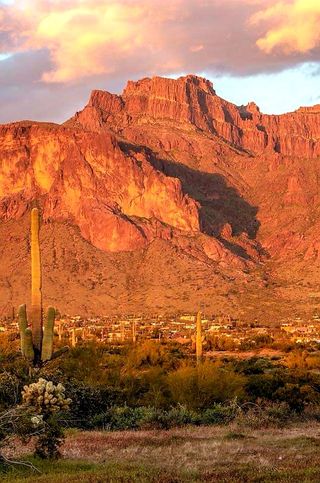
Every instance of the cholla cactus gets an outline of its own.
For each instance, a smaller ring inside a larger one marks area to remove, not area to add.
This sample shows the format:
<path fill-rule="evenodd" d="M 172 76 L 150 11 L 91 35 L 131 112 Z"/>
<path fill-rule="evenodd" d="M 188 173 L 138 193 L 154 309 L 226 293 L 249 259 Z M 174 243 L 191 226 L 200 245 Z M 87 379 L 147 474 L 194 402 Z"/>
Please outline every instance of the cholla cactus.
<path fill-rule="evenodd" d="M 31 422 L 34 428 L 38 428 L 39 426 L 43 425 L 43 415 L 38 415 L 31 417 Z"/>
<path fill-rule="evenodd" d="M 68 410 L 72 401 L 70 398 L 66 398 L 64 386 L 60 383 L 56 385 L 51 381 L 50 382 L 40 377 L 39 382 L 24 386 L 22 393 L 23 402 L 28 406 L 33 407 L 39 415 Z"/>

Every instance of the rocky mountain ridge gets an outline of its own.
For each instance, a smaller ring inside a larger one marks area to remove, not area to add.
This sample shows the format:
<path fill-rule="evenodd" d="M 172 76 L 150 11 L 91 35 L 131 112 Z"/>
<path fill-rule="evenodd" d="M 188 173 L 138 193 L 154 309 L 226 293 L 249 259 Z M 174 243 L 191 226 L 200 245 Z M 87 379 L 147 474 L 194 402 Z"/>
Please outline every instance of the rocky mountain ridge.
<path fill-rule="evenodd" d="M 21 259 L 28 260 L 28 212 L 35 202 L 40 205 L 43 217 L 43 255 L 46 268 L 44 284 L 47 297 L 52 303 L 59 297 L 62 312 L 99 314 L 112 312 L 193 310 L 200 305 L 214 313 L 229 313 L 241 317 L 258 316 L 259 311 L 282 314 L 317 310 L 320 297 L 317 287 L 317 268 L 320 258 L 319 226 L 320 222 L 319 173 L 320 139 L 320 106 L 301 108 L 292 113 L 276 116 L 262 114 L 256 105 L 237 106 L 217 96 L 211 81 L 190 74 L 177 80 L 155 77 L 129 83 L 121 96 L 94 90 L 86 107 L 63 125 L 26 121 L 0 126 L 0 208 L 1 258 L 4 262 L 0 272 L 0 315 L 9 310 L 27 295 L 28 266 L 21 267 Z M 61 281 L 69 296 L 61 296 Z"/>

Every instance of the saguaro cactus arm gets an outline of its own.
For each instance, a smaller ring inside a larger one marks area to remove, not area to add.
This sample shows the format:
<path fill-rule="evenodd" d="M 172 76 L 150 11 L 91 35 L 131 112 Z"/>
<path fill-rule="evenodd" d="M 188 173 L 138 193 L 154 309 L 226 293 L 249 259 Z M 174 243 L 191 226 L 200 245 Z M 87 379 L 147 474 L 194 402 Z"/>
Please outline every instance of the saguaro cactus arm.
<path fill-rule="evenodd" d="M 35 355 L 34 350 L 32 338 L 32 332 L 30 328 L 27 328 L 25 331 L 25 336 L 24 341 L 25 339 L 24 348 L 24 355 L 29 362 L 34 362 Z"/>
<path fill-rule="evenodd" d="M 53 351 L 54 329 L 55 316 L 56 312 L 53 307 L 48 307 L 47 317 L 44 323 L 44 327 L 42 345 L 41 360 L 44 362 L 50 360 L 52 357 Z"/>
<path fill-rule="evenodd" d="M 25 332 L 27 328 L 28 324 L 27 320 L 26 305 L 24 304 L 19 307 L 18 316 L 18 321 L 20 336 L 20 345 L 22 354 L 25 355 Z"/>

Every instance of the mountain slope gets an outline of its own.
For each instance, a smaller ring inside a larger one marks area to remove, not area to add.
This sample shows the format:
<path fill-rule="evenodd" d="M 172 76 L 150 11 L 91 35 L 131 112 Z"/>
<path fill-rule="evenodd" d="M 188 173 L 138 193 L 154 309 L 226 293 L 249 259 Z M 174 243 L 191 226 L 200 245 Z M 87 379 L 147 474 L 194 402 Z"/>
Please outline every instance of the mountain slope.
<path fill-rule="evenodd" d="M 229 313 L 243 317 L 281 317 L 294 312 L 308 313 L 317 309 L 320 295 L 317 289 L 320 242 L 318 237 L 319 205 L 320 107 L 306 108 L 280 116 L 262 115 L 255 104 L 237 107 L 217 96 L 210 81 L 194 76 L 186 76 L 177 80 L 158 78 L 130 82 L 121 96 L 94 90 L 86 107 L 63 125 L 23 122 L 0 126 L 0 207 L 1 259 L 5 261 L 0 269 L 0 311 L 4 314 L 28 295 L 28 211 L 35 202 L 41 206 L 43 217 L 44 288 L 47 301 L 58 301 L 59 310 L 75 313 L 148 312 L 154 311 L 195 310 L 201 303 L 212 313 Z M 17 268 L 23 259 L 25 263 L 17 273 Z"/>

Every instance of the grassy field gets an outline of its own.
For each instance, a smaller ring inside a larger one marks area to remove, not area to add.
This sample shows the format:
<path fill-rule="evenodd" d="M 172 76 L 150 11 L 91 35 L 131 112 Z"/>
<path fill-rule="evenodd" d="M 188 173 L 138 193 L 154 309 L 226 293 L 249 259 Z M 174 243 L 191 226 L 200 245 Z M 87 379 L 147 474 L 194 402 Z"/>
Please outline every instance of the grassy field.
<path fill-rule="evenodd" d="M 0 476 L 0 482 L 42 482 L 49 483 L 86 482 L 90 483 L 119 482 L 272 482 L 320 482 L 320 424 L 301 424 L 290 428 L 254 430 L 233 425 L 221 427 L 210 427 L 174 429 L 167 431 L 91 432 L 69 431 L 63 450 L 63 460 L 48 464 L 38 460 L 32 460 L 28 455 L 32 448 L 20 448 L 20 457 L 33 462 L 43 473 L 37 474 L 28 469 L 13 469 Z"/>

